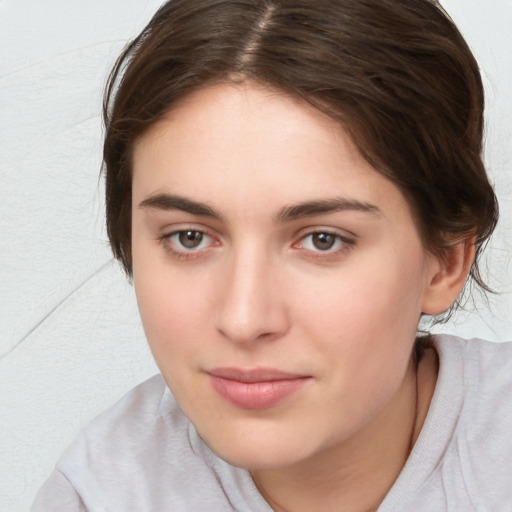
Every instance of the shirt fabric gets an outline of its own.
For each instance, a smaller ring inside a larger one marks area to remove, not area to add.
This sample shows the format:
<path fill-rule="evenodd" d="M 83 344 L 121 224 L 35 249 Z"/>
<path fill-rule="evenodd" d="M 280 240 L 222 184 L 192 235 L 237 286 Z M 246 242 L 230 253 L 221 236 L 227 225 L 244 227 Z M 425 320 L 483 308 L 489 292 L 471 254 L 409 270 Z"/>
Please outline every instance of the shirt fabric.
<path fill-rule="evenodd" d="M 91 422 L 61 457 L 55 469 L 36 497 L 30 512 L 231 512 L 269 512 L 273 511 L 257 490 L 248 471 L 231 466 L 215 455 L 204 443 L 177 404 L 161 376 L 157 375 L 133 389 L 115 405 Z M 404 468 L 377 512 L 462 512 L 512 512 L 512 343 L 494 343 L 481 340 L 469 340 L 443 335 L 433 337 L 440 363 L 438 379 L 426 421 Z"/>

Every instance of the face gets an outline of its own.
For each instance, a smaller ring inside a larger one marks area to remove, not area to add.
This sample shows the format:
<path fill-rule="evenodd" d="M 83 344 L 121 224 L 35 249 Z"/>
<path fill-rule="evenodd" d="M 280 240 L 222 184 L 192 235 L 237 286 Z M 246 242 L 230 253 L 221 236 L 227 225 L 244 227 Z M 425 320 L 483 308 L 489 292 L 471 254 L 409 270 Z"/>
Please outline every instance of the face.
<path fill-rule="evenodd" d="M 211 449 L 232 464 L 252 469 L 281 467 L 308 459 L 323 451 L 348 442 L 390 403 L 404 382 L 431 270 L 408 205 L 398 188 L 367 164 L 339 125 L 300 100 L 250 83 L 212 86 L 189 95 L 139 141 L 134 150 L 132 233 L 134 283 L 144 328 L 153 354 L 165 379 L 182 408 Z"/>

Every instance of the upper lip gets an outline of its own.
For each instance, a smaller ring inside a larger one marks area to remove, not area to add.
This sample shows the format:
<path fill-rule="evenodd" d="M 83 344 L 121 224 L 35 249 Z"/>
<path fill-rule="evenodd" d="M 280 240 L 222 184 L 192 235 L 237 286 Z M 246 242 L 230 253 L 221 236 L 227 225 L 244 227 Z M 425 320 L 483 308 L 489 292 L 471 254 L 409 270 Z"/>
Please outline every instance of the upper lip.
<path fill-rule="evenodd" d="M 248 383 L 277 381 L 280 380 L 291 380 L 309 377 L 306 375 L 291 373 L 271 368 L 261 368 L 247 369 L 231 367 L 219 367 L 207 371 L 208 374 L 216 377 Z"/>

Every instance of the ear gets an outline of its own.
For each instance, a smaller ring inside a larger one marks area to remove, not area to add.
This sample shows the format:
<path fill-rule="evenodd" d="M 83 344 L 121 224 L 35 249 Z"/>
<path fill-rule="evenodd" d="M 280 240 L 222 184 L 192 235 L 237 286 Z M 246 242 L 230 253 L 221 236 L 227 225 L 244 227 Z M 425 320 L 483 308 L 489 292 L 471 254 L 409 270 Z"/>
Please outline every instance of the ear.
<path fill-rule="evenodd" d="M 429 264 L 431 268 L 422 304 L 422 312 L 431 315 L 439 314 L 447 310 L 455 302 L 465 283 L 471 268 L 475 254 L 475 239 L 471 238 L 458 242 L 447 250 L 440 256 L 432 256 Z"/>

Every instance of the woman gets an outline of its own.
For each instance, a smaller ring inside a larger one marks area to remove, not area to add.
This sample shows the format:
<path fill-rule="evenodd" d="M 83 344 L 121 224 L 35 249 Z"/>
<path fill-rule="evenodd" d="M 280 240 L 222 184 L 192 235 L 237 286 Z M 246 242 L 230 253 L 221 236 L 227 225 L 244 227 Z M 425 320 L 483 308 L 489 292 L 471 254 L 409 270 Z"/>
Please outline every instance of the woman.
<path fill-rule="evenodd" d="M 507 479 L 511 468 L 511 346 L 444 336 L 418 336 L 421 317 L 447 314 L 459 302 L 467 279 L 486 289 L 478 269 L 478 256 L 497 223 L 497 204 L 481 159 L 483 91 L 476 61 L 455 26 L 437 6 L 426 0 L 280 0 L 171 0 L 160 9 L 145 30 L 122 53 L 111 76 L 105 100 L 106 131 L 104 152 L 107 186 L 107 225 L 113 252 L 133 280 L 147 339 L 162 374 L 144 383 L 92 423 L 62 457 L 32 510 L 141 510 L 283 511 L 509 510 L 512 506 L 512 493 Z"/>

